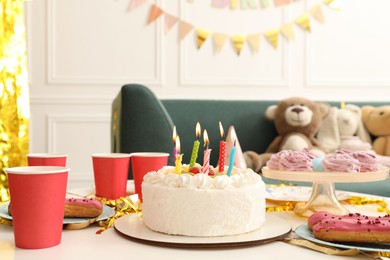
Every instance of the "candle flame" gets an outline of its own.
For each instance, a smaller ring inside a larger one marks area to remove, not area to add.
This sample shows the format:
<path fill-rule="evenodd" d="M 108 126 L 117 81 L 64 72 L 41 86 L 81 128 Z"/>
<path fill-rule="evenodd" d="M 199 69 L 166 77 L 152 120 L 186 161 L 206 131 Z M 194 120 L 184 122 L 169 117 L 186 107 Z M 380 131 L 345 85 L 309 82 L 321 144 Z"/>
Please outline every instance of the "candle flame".
<path fill-rule="evenodd" d="M 181 149 L 180 144 L 180 139 L 179 135 L 176 135 L 176 149 L 178 154 L 180 154 L 180 147 Z"/>
<path fill-rule="evenodd" d="M 221 122 L 219 120 L 219 125 L 221 137 L 222 140 L 224 137 L 224 130 Z"/>
<path fill-rule="evenodd" d="M 206 128 L 203 133 L 204 145 L 205 146 L 209 144 L 209 140 Z"/>
<path fill-rule="evenodd" d="M 176 130 L 176 126 L 174 126 L 173 130 L 173 134 L 172 139 L 174 143 L 176 142 L 177 134 Z"/>
<path fill-rule="evenodd" d="M 346 102 L 342 101 L 340 103 L 340 108 L 343 109 L 345 108 L 345 103 Z"/>
<path fill-rule="evenodd" d="M 232 128 L 231 135 L 231 139 L 234 145 L 235 146 L 237 138 L 236 132 L 235 132 L 234 128 Z"/>
<path fill-rule="evenodd" d="M 201 134 L 201 127 L 199 122 L 197 122 L 196 127 L 196 136 L 199 140 L 199 138 Z"/>

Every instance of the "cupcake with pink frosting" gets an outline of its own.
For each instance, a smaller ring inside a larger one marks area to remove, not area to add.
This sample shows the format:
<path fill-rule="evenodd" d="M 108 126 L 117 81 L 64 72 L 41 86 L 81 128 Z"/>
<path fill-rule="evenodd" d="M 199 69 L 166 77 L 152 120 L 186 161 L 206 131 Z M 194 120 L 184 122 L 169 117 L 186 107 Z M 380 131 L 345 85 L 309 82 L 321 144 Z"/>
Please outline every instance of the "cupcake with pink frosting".
<path fill-rule="evenodd" d="M 270 169 L 277 170 L 300 171 L 313 171 L 313 166 L 312 161 L 316 156 L 308 150 L 300 151 L 283 150 L 271 156 L 270 160 L 267 163 L 267 167 Z"/>
<path fill-rule="evenodd" d="M 361 151 L 359 152 L 354 152 L 353 151 L 352 156 L 360 162 L 360 171 L 363 172 L 370 172 L 377 171 L 379 170 L 379 166 L 377 157 L 374 153 L 370 152 Z"/>
<path fill-rule="evenodd" d="M 324 159 L 322 163 L 323 166 L 325 171 L 332 172 L 350 172 L 355 173 L 360 171 L 361 165 L 359 161 L 360 160 L 355 159 L 351 152 L 347 150 L 339 150 L 334 153 L 328 154 L 327 154 Z"/>

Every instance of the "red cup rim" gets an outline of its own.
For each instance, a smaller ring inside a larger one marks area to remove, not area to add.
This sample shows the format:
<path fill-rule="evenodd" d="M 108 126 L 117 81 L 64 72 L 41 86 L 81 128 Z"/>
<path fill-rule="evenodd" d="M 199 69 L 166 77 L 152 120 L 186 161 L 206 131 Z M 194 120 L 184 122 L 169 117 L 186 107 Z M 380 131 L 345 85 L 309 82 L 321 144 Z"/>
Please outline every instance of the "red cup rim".
<path fill-rule="evenodd" d="M 40 157 L 47 158 L 53 158 L 66 157 L 69 155 L 65 154 L 58 154 L 42 153 L 34 153 L 30 154 L 27 154 L 27 157 L 34 158 L 38 157 L 42 158 Z"/>
<path fill-rule="evenodd" d="M 97 154 L 92 154 L 92 157 L 99 158 L 126 158 L 131 156 L 131 154 L 125 153 L 95 153 Z"/>
<path fill-rule="evenodd" d="M 138 152 L 134 153 L 131 153 L 131 156 L 134 157 L 165 157 L 169 156 L 169 153 L 157 152 Z"/>
<path fill-rule="evenodd" d="M 54 174 L 59 173 L 68 172 L 71 170 L 67 167 L 55 166 L 23 166 L 21 167 L 17 167 L 5 168 L 4 170 L 9 174 L 31 175 L 50 174 Z"/>

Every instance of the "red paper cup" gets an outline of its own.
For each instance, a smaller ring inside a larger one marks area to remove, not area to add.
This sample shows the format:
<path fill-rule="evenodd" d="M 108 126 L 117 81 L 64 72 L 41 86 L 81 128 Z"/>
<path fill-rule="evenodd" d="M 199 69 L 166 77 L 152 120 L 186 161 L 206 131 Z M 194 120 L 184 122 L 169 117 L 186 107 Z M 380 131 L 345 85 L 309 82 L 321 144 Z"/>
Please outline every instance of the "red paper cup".
<path fill-rule="evenodd" d="M 60 166 L 64 167 L 66 166 L 67 156 L 66 154 L 58 154 L 40 153 L 36 153 L 34 154 L 27 154 L 28 165 L 31 166 Z"/>
<path fill-rule="evenodd" d="M 132 166 L 133 176 L 135 188 L 135 193 L 137 193 L 140 200 L 142 201 L 142 184 L 143 178 L 148 172 L 152 171 L 156 171 L 160 169 L 168 164 L 168 159 L 169 153 L 144 152 L 137 153 L 131 153 L 132 161 Z"/>
<path fill-rule="evenodd" d="M 126 190 L 130 160 L 130 154 L 120 153 L 107 153 L 105 154 L 93 154 L 92 156 L 94 175 L 94 179 L 96 192 L 96 196 L 105 198 L 110 199 L 115 199 L 126 196 Z"/>
<path fill-rule="evenodd" d="M 36 249 L 52 247 L 60 244 L 62 232 L 66 191 L 69 168 L 54 166 L 29 166 L 25 167 L 5 168 L 8 175 L 9 186 L 12 208 L 12 218 L 14 230 L 15 245 L 20 248 L 29 249 Z"/>

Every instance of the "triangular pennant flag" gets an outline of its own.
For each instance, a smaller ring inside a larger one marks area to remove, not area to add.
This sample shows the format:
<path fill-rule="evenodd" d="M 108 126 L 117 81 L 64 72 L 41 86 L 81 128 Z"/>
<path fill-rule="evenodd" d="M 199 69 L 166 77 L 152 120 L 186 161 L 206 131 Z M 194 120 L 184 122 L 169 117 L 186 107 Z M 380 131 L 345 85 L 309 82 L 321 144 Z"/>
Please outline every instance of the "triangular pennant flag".
<path fill-rule="evenodd" d="M 246 36 L 244 35 L 234 35 L 232 36 L 231 37 L 232 41 L 236 51 L 237 55 L 240 55 L 240 53 L 245 42 L 246 38 Z"/>
<path fill-rule="evenodd" d="M 275 29 L 265 32 L 265 36 L 266 38 L 272 46 L 276 49 L 277 49 L 278 45 L 279 31 L 278 29 Z"/>
<path fill-rule="evenodd" d="M 169 14 L 165 13 L 165 33 L 168 33 L 173 26 L 177 23 L 178 19 L 178 18 Z"/>
<path fill-rule="evenodd" d="M 148 1 L 146 0 L 130 0 L 128 8 L 128 11 L 131 11 L 135 9 L 143 4 L 144 4 Z"/>
<path fill-rule="evenodd" d="M 197 37 L 197 46 L 199 50 L 205 41 L 206 41 L 210 34 L 211 33 L 203 29 L 198 28 L 196 29 Z"/>
<path fill-rule="evenodd" d="M 228 39 L 228 35 L 219 33 L 214 33 L 213 38 L 217 54 L 218 53 L 222 50 L 222 49 L 225 44 L 227 39 Z"/>
<path fill-rule="evenodd" d="M 293 24 L 291 23 L 290 23 L 283 25 L 280 29 L 280 31 L 282 34 L 283 35 L 289 40 L 293 40 L 294 38 L 294 33 Z"/>
<path fill-rule="evenodd" d="M 326 22 L 325 21 L 324 15 L 321 7 L 318 3 L 317 5 L 313 6 L 309 11 L 312 16 L 318 21 L 322 23 Z"/>
<path fill-rule="evenodd" d="M 328 7 L 337 11 L 340 11 L 341 9 L 340 5 L 340 1 L 336 0 L 323 0 L 323 1 Z"/>
<path fill-rule="evenodd" d="M 259 47 L 261 36 L 260 32 L 259 34 L 248 35 L 247 38 L 249 44 L 252 50 L 253 51 L 257 53 L 259 52 Z"/>
<path fill-rule="evenodd" d="M 179 40 L 183 40 L 187 35 L 193 28 L 193 25 L 190 24 L 186 22 L 182 21 L 180 21 L 179 24 Z"/>
<path fill-rule="evenodd" d="M 147 24 L 148 24 L 148 25 L 154 21 L 161 15 L 165 12 L 164 11 L 154 4 L 151 6 L 150 13 Z"/>
<path fill-rule="evenodd" d="M 300 27 L 309 32 L 311 31 L 310 26 L 310 19 L 308 14 L 306 13 L 303 14 L 297 18 L 296 17 L 295 21 Z"/>
<path fill-rule="evenodd" d="M 236 148 L 236 151 L 234 155 L 234 167 L 242 169 L 246 169 L 247 167 L 240 144 L 238 138 L 238 137 L 235 131 L 234 126 L 230 126 L 229 129 L 226 139 L 225 158 L 225 165 L 229 165 L 230 163 L 230 154 L 232 149 L 235 144 Z"/>

